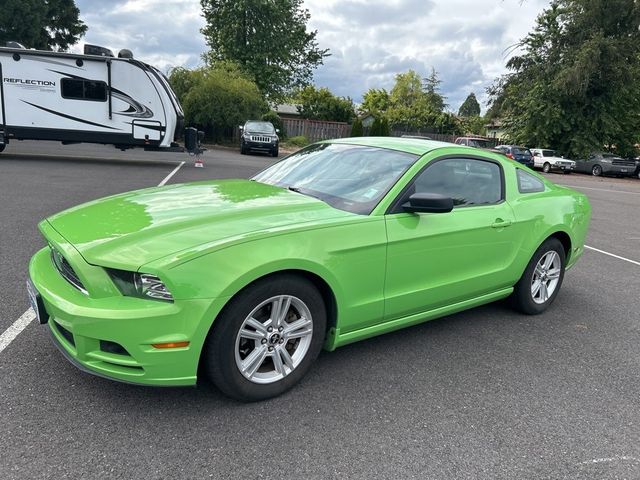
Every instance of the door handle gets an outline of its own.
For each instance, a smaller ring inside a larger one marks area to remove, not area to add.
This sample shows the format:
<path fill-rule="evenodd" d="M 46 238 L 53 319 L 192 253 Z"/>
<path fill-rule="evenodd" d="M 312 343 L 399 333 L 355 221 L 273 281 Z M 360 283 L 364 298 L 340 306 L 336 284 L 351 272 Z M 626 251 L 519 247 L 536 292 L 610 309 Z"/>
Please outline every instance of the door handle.
<path fill-rule="evenodd" d="M 512 222 L 509 220 L 504 220 L 500 218 L 497 218 L 491 225 L 492 228 L 497 228 L 495 229 L 508 227 L 512 225 Z"/>

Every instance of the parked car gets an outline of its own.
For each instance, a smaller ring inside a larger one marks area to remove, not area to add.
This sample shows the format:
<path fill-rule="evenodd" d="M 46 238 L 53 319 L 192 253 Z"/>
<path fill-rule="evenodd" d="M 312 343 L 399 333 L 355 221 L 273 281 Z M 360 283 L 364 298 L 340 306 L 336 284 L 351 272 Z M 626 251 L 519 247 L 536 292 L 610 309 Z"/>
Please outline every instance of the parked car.
<path fill-rule="evenodd" d="M 158 386 L 195 385 L 198 375 L 207 375 L 225 394 L 244 401 L 265 399 L 287 391 L 305 375 L 323 347 L 327 350 L 507 297 L 524 314 L 542 314 L 558 295 L 565 273 L 583 254 L 591 209 L 586 195 L 558 185 L 500 155 L 480 150 L 471 153 L 448 143 L 396 138 L 350 138 L 317 143 L 287 157 L 248 180 L 215 180 L 141 190 L 94 201 L 51 216 L 38 224 L 47 245 L 30 260 L 28 290 L 33 309 L 67 359 L 87 372 L 126 382 Z"/>
<path fill-rule="evenodd" d="M 512 159 L 530 168 L 534 168 L 533 154 L 528 148 L 520 146 L 508 145 L 499 145 L 494 148 L 504 153 L 507 157 Z"/>
<path fill-rule="evenodd" d="M 491 148 L 489 140 L 483 138 L 469 137 L 457 137 L 454 144 L 468 146 L 476 148 Z"/>
<path fill-rule="evenodd" d="M 607 175 L 620 176 L 635 176 L 637 167 L 635 160 L 628 160 L 611 153 L 601 152 L 591 153 L 586 159 L 581 159 L 577 161 L 576 170 L 583 173 L 589 173 L 595 176 Z"/>
<path fill-rule="evenodd" d="M 576 169 L 576 162 L 572 160 L 561 158 L 563 157 L 558 156 L 554 150 L 537 148 L 535 149 L 530 149 L 534 157 L 534 166 L 543 170 L 543 172 L 547 173 L 551 171 L 561 171 L 564 173 L 570 173 Z"/>
<path fill-rule="evenodd" d="M 270 153 L 273 157 L 277 157 L 279 153 L 279 139 L 278 135 L 279 131 L 275 128 L 271 122 L 253 120 L 249 120 L 244 125 L 239 127 L 241 131 L 240 150 L 241 154 L 246 154 L 252 151 Z"/>

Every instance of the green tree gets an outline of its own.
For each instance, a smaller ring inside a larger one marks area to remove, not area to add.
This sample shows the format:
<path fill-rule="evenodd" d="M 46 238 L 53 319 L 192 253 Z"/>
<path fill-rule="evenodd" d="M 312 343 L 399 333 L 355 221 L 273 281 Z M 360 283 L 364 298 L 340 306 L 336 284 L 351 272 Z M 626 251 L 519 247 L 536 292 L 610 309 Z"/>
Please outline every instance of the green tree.
<path fill-rule="evenodd" d="M 459 116 L 464 117 L 479 117 L 481 110 L 480 105 L 478 102 L 474 93 L 470 93 L 460 107 L 458 113 Z"/>
<path fill-rule="evenodd" d="M 268 105 L 256 84 L 244 74 L 232 66 L 227 65 L 213 68 L 204 68 L 193 70 L 175 69 L 170 73 L 169 80 L 172 86 L 178 91 L 181 87 L 181 100 L 185 113 L 185 119 L 187 124 L 195 125 L 202 129 L 212 138 L 218 141 L 226 137 L 231 137 L 234 129 L 247 120 L 261 118 L 268 110 Z"/>
<path fill-rule="evenodd" d="M 507 133 L 515 142 L 544 147 L 552 147 L 571 156 L 582 157 L 590 151 L 615 147 L 621 155 L 629 154 L 640 139 L 640 82 L 636 81 L 640 76 L 640 3 L 636 0 L 554 0 L 537 19 L 535 29 L 518 44 L 524 52 L 506 63 L 510 73 L 496 82 L 490 90 L 493 102 L 492 108 L 499 102 Z"/>
<path fill-rule="evenodd" d="M 384 117 L 376 117 L 370 129 L 369 136 L 390 136 L 391 132 L 390 126 L 388 120 Z"/>
<path fill-rule="evenodd" d="M 310 18 L 308 10 L 302 8 L 303 0 L 201 0 L 206 26 L 201 30 L 211 50 L 204 56 L 211 65 L 222 60 L 236 61 L 251 76 L 262 92 L 272 100 L 281 99 L 289 91 L 309 84 L 314 69 L 323 63 L 323 58 L 328 55 L 328 50 L 319 49 L 316 38 L 317 31 L 307 31 L 307 24 Z"/>
<path fill-rule="evenodd" d="M 311 84 L 301 89 L 294 97 L 295 102 L 299 105 L 298 109 L 302 117 L 307 119 L 331 121 L 344 122 L 350 123 L 355 116 L 355 110 L 353 102 L 351 98 L 334 96 L 329 89 L 323 87 L 318 89 Z"/>
<path fill-rule="evenodd" d="M 79 18 L 79 10 L 76 6 L 74 0 L 4 0 L 0 9 L 0 46 L 4 46 L 9 41 L 17 41 L 27 47 L 42 50 L 49 50 L 64 51 L 77 42 L 87 31 L 87 27 Z"/>
<path fill-rule="evenodd" d="M 410 70 L 408 72 L 396 75 L 396 82 L 389 95 L 389 107 L 384 115 L 392 126 L 409 130 L 417 130 L 433 128 L 437 128 L 437 124 L 445 106 L 444 99 L 438 92 L 438 86 L 440 82 L 435 71 L 424 82 L 416 71 Z"/>
<path fill-rule="evenodd" d="M 390 96 L 386 89 L 378 89 L 370 88 L 363 96 L 363 102 L 360 109 L 364 112 L 376 115 L 384 114 L 388 109 L 390 105 Z"/>
<path fill-rule="evenodd" d="M 364 132 L 363 124 L 360 118 L 356 118 L 353 123 L 350 136 L 353 137 L 359 137 L 363 136 Z"/>

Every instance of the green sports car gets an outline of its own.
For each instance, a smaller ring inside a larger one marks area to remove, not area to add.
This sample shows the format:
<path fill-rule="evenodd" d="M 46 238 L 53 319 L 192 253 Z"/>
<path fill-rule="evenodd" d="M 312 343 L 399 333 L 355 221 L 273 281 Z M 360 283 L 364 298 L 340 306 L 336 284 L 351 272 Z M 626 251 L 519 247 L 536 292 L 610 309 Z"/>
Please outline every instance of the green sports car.
<path fill-rule="evenodd" d="M 213 381 L 226 395 L 245 401 L 264 399 L 285 392 L 303 377 L 323 347 L 328 350 L 363 339 L 508 297 L 519 312 L 541 314 L 556 299 L 565 273 L 581 256 L 590 218 L 590 204 L 583 194 L 555 185 L 520 164 L 496 153 L 433 141 L 393 138 L 362 138 L 320 142 L 291 155 L 248 180 L 221 180 L 153 188 L 117 195 L 78 206 L 42 221 L 39 227 L 49 245 L 35 254 L 30 263 L 29 297 L 41 323 L 47 323 L 55 344 L 73 364 L 88 372 L 121 381 L 162 386 L 195 384 L 199 372 Z"/>

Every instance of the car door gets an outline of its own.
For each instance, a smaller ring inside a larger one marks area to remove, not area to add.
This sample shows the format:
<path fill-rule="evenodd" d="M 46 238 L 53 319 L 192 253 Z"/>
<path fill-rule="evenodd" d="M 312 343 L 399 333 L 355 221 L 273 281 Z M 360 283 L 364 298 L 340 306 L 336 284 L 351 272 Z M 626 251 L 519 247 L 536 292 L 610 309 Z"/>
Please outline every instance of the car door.
<path fill-rule="evenodd" d="M 431 162 L 414 179 L 392 206 L 386 216 L 388 245 L 385 290 L 385 320 L 407 316 L 480 296 L 507 286 L 506 271 L 517 247 L 509 227 L 514 221 L 513 211 L 505 200 L 504 173 L 499 162 L 469 158 L 443 158 Z M 453 197 L 455 206 L 450 213 L 427 214 L 405 213 L 402 207 L 412 193 L 435 193 Z"/>
<path fill-rule="evenodd" d="M 533 152 L 534 158 L 534 167 L 536 167 L 540 168 L 544 165 L 544 160 L 542 156 L 542 152 L 538 150 L 534 150 Z"/>

